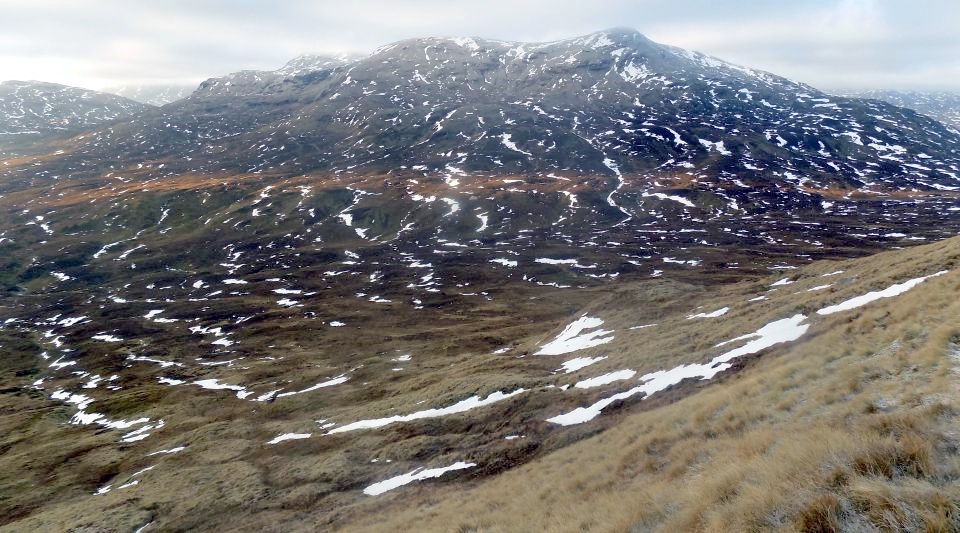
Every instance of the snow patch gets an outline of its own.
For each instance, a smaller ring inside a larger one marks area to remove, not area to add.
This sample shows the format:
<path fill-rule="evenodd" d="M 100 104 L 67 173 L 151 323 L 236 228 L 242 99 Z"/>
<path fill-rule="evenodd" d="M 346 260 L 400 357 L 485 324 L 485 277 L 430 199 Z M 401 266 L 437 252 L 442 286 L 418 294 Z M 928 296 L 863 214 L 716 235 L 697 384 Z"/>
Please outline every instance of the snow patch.
<path fill-rule="evenodd" d="M 285 433 L 277 436 L 266 443 L 269 445 L 273 445 L 289 440 L 293 440 L 306 439 L 311 437 L 311 433 Z"/>
<path fill-rule="evenodd" d="M 564 329 L 554 340 L 542 346 L 534 355 L 560 355 L 583 349 L 601 345 L 611 342 L 614 338 L 611 331 L 598 329 L 603 323 L 602 319 L 583 315 Z M 581 333 L 592 329 L 596 331 Z"/>
<path fill-rule="evenodd" d="M 724 307 L 715 311 L 707 313 L 699 313 L 687 316 L 688 320 L 692 319 L 703 318 L 716 318 L 724 315 L 731 309 L 728 307 Z"/>
<path fill-rule="evenodd" d="M 630 379 L 636 375 L 636 371 L 629 369 L 625 369 L 579 381 L 573 387 L 578 388 L 585 389 L 597 387 L 618 381 Z"/>
<path fill-rule="evenodd" d="M 892 285 L 880 291 L 872 291 L 860 296 L 849 299 L 838 304 L 819 309 L 817 315 L 828 315 L 857 308 L 880 299 L 893 297 L 901 294 L 909 290 L 930 278 L 936 277 L 949 273 L 945 270 L 931 275 L 913 279 L 897 284 Z"/>
<path fill-rule="evenodd" d="M 807 317 L 801 314 L 769 323 L 753 333 L 739 337 L 738 340 L 754 339 L 740 347 L 724 353 L 703 364 L 681 365 L 668 370 L 662 370 L 646 374 L 639 378 L 643 384 L 603 399 L 587 407 L 581 407 L 546 420 L 555 424 L 566 426 L 578 424 L 592 420 L 601 414 L 602 410 L 615 402 L 640 394 L 648 397 L 686 379 L 698 378 L 704 380 L 713 378 L 717 373 L 725 371 L 731 367 L 730 361 L 742 356 L 756 353 L 769 347 L 798 339 L 807 331 L 810 325 L 804 323 Z"/>
<path fill-rule="evenodd" d="M 566 373 L 571 373 L 591 365 L 607 358 L 606 356 L 594 357 L 596 358 L 586 357 L 582 357 L 573 359 L 563 362 L 560 370 L 562 370 Z"/>
<path fill-rule="evenodd" d="M 341 433 L 361 429 L 377 428 L 399 422 L 406 422 L 414 420 L 440 417 L 464 412 L 498 402 L 524 392 L 526 390 L 522 388 L 508 393 L 497 391 L 490 394 L 485 398 L 475 395 L 447 407 L 435 408 L 404 415 L 396 415 L 391 417 L 376 419 L 362 420 L 333 429 L 328 434 Z"/>
<path fill-rule="evenodd" d="M 363 490 L 364 494 L 371 496 L 375 496 L 408 484 L 414 482 L 432 478 L 437 478 L 448 472 L 476 467 L 476 463 L 468 463 L 460 461 L 449 466 L 430 469 L 425 469 L 419 468 L 407 473 L 396 476 L 380 482 L 375 483 L 367 487 Z"/>
<path fill-rule="evenodd" d="M 687 199 L 679 196 L 672 195 L 668 195 L 664 193 L 653 193 L 643 192 L 642 195 L 644 197 L 655 197 L 662 200 L 670 200 L 679 203 L 688 207 L 696 207 L 694 203 Z"/>

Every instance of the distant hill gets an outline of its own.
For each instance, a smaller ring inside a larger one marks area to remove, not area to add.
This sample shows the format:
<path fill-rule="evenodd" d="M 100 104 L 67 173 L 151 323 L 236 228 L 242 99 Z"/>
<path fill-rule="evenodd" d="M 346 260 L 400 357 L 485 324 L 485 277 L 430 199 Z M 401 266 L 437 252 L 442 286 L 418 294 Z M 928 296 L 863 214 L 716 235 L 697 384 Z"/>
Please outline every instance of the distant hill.
<path fill-rule="evenodd" d="M 851 97 L 864 98 L 880 100 L 902 107 L 908 108 L 931 117 L 955 128 L 960 129 L 960 93 L 940 91 L 936 92 L 884 90 L 873 90 L 869 91 L 840 91 L 836 94 Z"/>
<path fill-rule="evenodd" d="M 51 83 L 35 81 L 5 81 L 0 84 L 0 154 L 19 146 L 23 147 L 39 140 L 65 137 L 75 133 L 134 116 L 147 110 L 152 106 L 111 94 Z"/>

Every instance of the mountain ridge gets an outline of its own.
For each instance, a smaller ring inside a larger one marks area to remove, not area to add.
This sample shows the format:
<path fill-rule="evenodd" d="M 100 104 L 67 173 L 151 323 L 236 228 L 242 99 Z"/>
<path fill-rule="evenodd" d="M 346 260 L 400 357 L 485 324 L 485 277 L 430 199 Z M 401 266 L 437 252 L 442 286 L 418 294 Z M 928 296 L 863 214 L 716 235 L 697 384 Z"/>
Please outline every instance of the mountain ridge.
<path fill-rule="evenodd" d="M 173 142 L 171 149 L 197 151 L 190 145 L 234 136 L 252 144 L 282 138 L 316 163 L 310 166 L 280 154 L 237 156 L 250 169 L 272 170 L 282 163 L 299 171 L 382 172 L 424 164 L 433 172 L 445 172 L 448 165 L 470 172 L 528 172 L 543 169 L 616 174 L 604 161 L 610 158 L 623 172 L 707 161 L 710 150 L 724 156 L 732 147 L 739 172 L 750 174 L 759 154 L 780 172 L 796 172 L 789 151 L 794 150 L 804 169 L 850 184 L 861 180 L 861 172 L 874 173 L 863 161 L 868 156 L 923 167 L 916 154 L 940 154 L 946 166 L 929 170 L 927 180 L 950 186 L 944 171 L 956 175 L 959 137 L 916 116 L 903 115 L 900 109 L 831 98 L 802 84 L 671 47 L 656 45 L 635 31 L 619 37 L 642 47 L 628 52 L 604 32 L 573 39 L 532 45 L 487 41 L 484 50 L 458 45 L 433 51 L 438 61 L 430 61 L 430 47 L 456 40 L 407 40 L 380 48 L 375 54 L 351 63 L 331 63 L 297 76 L 250 70 L 205 81 L 197 92 L 144 123 L 146 136 L 162 122 L 171 124 L 167 138 L 153 136 L 153 143 Z M 568 148 L 563 155 L 532 145 L 517 151 L 508 148 L 528 141 L 523 137 L 555 135 Z M 573 105 L 599 118 L 595 124 L 579 123 L 580 117 L 561 111 Z M 865 148 L 858 132 L 873 127 L 892 134 L 873 132 L 875 149 Z M 913 178 L 918 169 L 901 165 L 897 172 L 914 186 L 931 187 Z M 812 137 L 839 127 L 849 128 L 848 132 L 832 131 L 830 144 L 818 147 Z M 138 151 L 123 139 L 113 139 L 121 159 Z M 911 137 L 928 141 L 901 155 L 896 151 Z M 450 138 L 455 128 L 469 140 L 488 132 L 478 145 Z M 808 137 L 773 132 L 789 123 L 793 130 L 810 130 Z M 691 123 L 686 117 L 711 112 L 707 126 Z M 318 142 L 345 151 L 346 156 L 313 148 Z M 497 143 L 491 128 L 511 136 L 510 144 Z M 352 145 L 370 146 L 369 155 L 347 153 Z M 750 131 L 738 131 L 750 114 L 758 118 Z M 465 121 L 464 114 L 493 122 L 489 127 Z M 499 97 L 491 100 L 483 94 L 492 81 Z M 848 152 L 858 155 L 852 166 L 843 159 Z M 551 76 L 564 81 L 563 87 L 549 86 Z M 883 117 L 901 129 L 893 129 L 871 115 Z M 509 110 L 509 122 L 501 122 L 497 114 Z M 402 139 L 408 150 L 393 150 L 401 145 L 390 139 Z M 433 153 L 420 148 L 429 139 Z M 704 170 L 723 172 L 715 163 Z M 361 117 L 366 128 L 354 132 Z M 644 100 L 622 95 L 629 90 Z M 498 78 L 486 81 L 481 71 Z M 192 165 L 203 164 L 201 152 Z M 438 161 L 437 153 L 452 154 Z M 507 166 L 500 155 L 512 159 Z"/>

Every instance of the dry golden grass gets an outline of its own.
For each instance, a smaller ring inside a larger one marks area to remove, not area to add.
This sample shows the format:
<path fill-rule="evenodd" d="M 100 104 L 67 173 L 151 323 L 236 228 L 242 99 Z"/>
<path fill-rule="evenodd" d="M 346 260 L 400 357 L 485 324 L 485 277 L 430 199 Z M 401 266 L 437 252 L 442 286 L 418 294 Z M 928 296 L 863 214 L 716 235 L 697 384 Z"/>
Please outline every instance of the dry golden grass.
<path fill-rule="evenodd" d="M 478 481 L 468 488 L 443 483 L 390 501 L 381 513 L 357 514 L 345 529 L 385 531 L 413 530 L 426 531 L 956 531 L 960 530 L 960 461 L 957 456 L 959 411 L 957 362 L 947 354 L 960 332 L 960 275 L 953 273 L 929 280 L 909 293 L 848 312 L 810 320 L 815 324 L 803 340 L 763 356 L 739 374 L 666 406 L 619 415 L 618 423 L 606 431 L 493 478 Z M 833 302 L 941 268 L 954 268 L 960 245 L 955 239 L 930 246 L 847 262 L 841 265 L 858 278 L 838 295 L 811 293 L 793 299 L 810 314 L 823 300 Z M 804 276 L 829 272 L 835 265 L 817 265 Z M 763 306 L 784 306 L 773 300 Z"/>

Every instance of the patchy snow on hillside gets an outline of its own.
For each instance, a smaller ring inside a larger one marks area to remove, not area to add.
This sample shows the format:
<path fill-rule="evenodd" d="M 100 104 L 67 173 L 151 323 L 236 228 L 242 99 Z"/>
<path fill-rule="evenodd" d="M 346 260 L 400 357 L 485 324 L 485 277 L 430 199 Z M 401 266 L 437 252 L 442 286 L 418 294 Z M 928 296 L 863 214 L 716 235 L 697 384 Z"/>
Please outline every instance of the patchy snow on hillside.
<path fill-rule="evenodd" d="M 686 379 L 710 379 L 718 373 L 731 368 L 730 361 L 742 356 L 752 354 L 777 344 L 793 341 L 801 337 L 809 329 L 809 324 L 804 323 L 807 317 L 801 313 L 794 316 L 769 323 L 752 333 L 738 338 L 742 340 L 749 338 L 754 339 L 742 346 L 724 353 L 703 364 L 681 365 L 668 370 L 662 370 L 643 375 L 639 379 L 643 384 L 603 399 L 587 407 L 580 407 L 569 412 L 547 419 L 548 422 L 565 426 L 579 424 L 592 420 L 601 414 L 602 410 L 615 402 L 640 394 L 648 397 Z"/>

